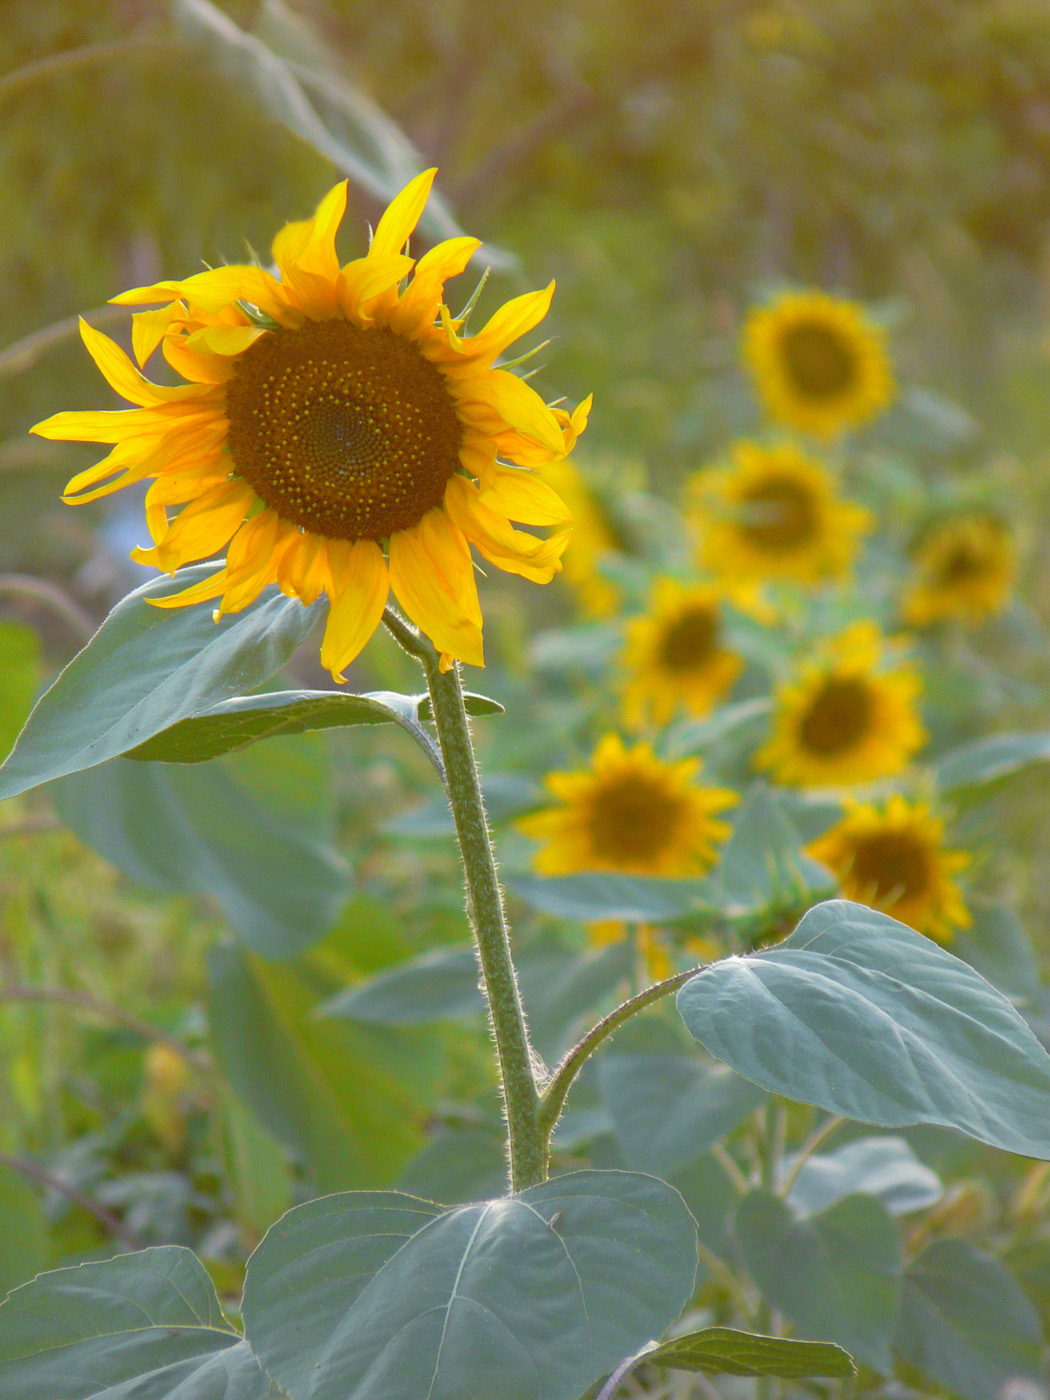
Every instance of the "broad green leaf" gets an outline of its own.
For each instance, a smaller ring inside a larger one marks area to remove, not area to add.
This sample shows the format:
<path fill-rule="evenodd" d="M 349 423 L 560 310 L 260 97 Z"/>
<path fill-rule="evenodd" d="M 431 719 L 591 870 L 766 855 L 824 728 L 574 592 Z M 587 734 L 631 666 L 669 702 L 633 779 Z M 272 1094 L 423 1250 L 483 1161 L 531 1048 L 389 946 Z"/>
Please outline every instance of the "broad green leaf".
<path fill-rule="evenodd" d="M 33 710 L 11 754 L 0 769 L 0 800 L 54 779 L 88 769 L 126 753 L 181 720 L 209 709 L 224 698 L 258 687 L 285 664 L 322 616 L 323 605 L 308 608 L 270 588 L 250 608 L 215 623 L 211 604 L 169 611 L 151 606 L 149 600 L 206 579 L 218 566 L 207 563 L 182 570 L 176 582 L 165 576 L 149 580 L 117 604 L 93 638 L 64 669 Z"/>
<path fill-rule="evenodd" d="M 1029 1378 L 1045 1385 L 1046 1378 L 1041 1363 L 1042 1333 L 1037 1314 L 1004 1266 L 961 1240 L 948 1240 L 932 1244 L 905 1272 L 901 1311 L 895 1346 L 904 1359 L 965 1400 L 984 1400 L 1004 1393 L 1004 1383 L 1011 1378 Z"/>
<path fill-rule="evenodd" d="M 406 1043 L 401 1033 L 318 1018 L 314 1009 L 331 985 L 297 964 L 270 964 L 229 945 L 213 949 L 209 961 L 209 1020 L 212 1043 L 220 1065 L 238 1095 L 275 1137 L 297 1153 L 312 1171 L 321 1191 L 391 1180 L 421 1143 L 417 1126 L 424 1109 L 415 1082 L 440 1071 L 440 1060 L 427 1044 Z"/>
<path fill-rule="evenodd" d="M 12 747 L 30 712 L 40 679 L 40 644 L 36 632 L 22 624 L 4 619 L 0 621 L 0 754 L 6 755 Z"/>
<path fill-rule="evenodd" d="M 724 1065 L 704 1060 L 695 1055 L 623 1054 L 614 1052 L 603 1055 L 598 1062 L 598 1078 L 603 1098 L 611 1116 L 626 1167 L 664 1177 L 691 1162 L 744 1121 L 767 1096 L 762 1091 Z"/>
<path fill-rule="evenodd" d="M 709 912 L 717 907 L 718 895 L 708 881 L 651 878 L 596 873 L 550 878 L 518 876 L 506 881 L 510 890 L 532 907 L 553 916 L 583 922 L 616 921 L 635 923 L 666 924 Z"/>
<path fill-rule="evenodd" d="M 213 1396 L 228 1400 L 267 1400 L 271 1385 L 246 1344 L 224 1319 L 212 1284 L 200 1262 L 186 1248 L 165 1246 L 43 1274 L 14 1292 L 0 1308 L 0 1400 L 177 1400 Z"/>
<path fill-rule="evenodd" d="M 943 1195 L 943 1187 L 936 1173 L 920 1161 L 904 1139 L 892 1135 L 859 1138 L 833 1152 L 812 1155 L 802 1164 L 788 1195 L 788 1202 L 798 1214 L 805 1215 L 821 1212 L 850 1194 L 859 1193 L 877 1197 L 891 1215 L 902 1215 L 932 1206 Z M 793 1167 L 789 1157 L 784 1164 L 787 1171 Z"/>
<path fill-rule="evenodd" d="M 337 918 L 348 893 L 349 866 L 333 845 L 335 834 L 330 778 L 324 753 L 306 738 L 199 767 L 136 763 L 124 758 L 62 779 L 50 789 L 59 814 L 83 840 L 131 878 L 155 889 L 181 894 L 192 893 L 216 900 L 230 924 L 254 950 L 268 958 L 289 958 L 316 943 Z"/>
<path fill-rule="evenodd" d="M 710 755 L 718 758 L 720 768 L 727 752 L 735 756 L 740 750 L 754 748 L 760 743 L 767 729 L 772 703 L 768 696 L 744 700 L 719 707 L 710 717 L 702 720 L 682 720 L 671 726 L 664 737 L 664 748 L 673 757 L 695 754 Z"/>
<path fill-rule="evenodd" d="M 1012 733 L 989 736 L 966 743 L 941 756 L 934 764 L 934 776 L 941 791 L 950 792 L 986 784 L 1011 775 L 1032 764 L 1050 760 L 1050 733 Z"/>
<path fill-rule="evenodd" d="M 849 1353 L 832 1344 L 762 1336 L 725 1328 L 710 1328 L 679 1336 L 642 1355 L 640 1362 L 674 1369 L 746 1376 L 771 1376 L 784 1379 L 803 1379 L 809 1377 L 848 1377 L 856 1373 Z"/>
<path fill-rule="evenodd" d="M 885 1207 L 872 1196 L 849 1195 L 822 1213 L 799 1220 L 784 1201 L 764 1190 L 755 1190 L 741 1202 L 736 1219 L 736 1234 L 746 1265 L 767 1301 L 787 1315 L 800 1331 L 816 1338 L 832 1340 L 883 1374 L 892 1370 L 890 1343 L 896 1323 L 900 1289 L 901 1260 L 895 1227 Z"/>
<path fill-rule="evenodd" d="M 989 1144 L 1032 1157 L 1050 1159 L 1050 1058 L 1009 1002 L 967 964 L 884 914 L 844 901 L 830 901 L 809 911 L 789 939 L 764 953 L 721 960 L 698 973 L 679 991 L 678 1006 L 689 1030 L 708 1051 L 763 1088 L 849 1118 L 889 1128 L 927 1122 L 951 1127 Z"/>
<path fill-rule="evenodd" d="M 0 1163 L 0 1297 L 30 1279 L 46 1265 L 49 1251 L 48 1226 L 36 1191 L 13 1167 Z"/>
<path fill-rule="evenodd" d="M 458 1400 L 484 1392 L 505 1400 L 575 1400 L 603 1373 L 669 1326 L 691 1295 L 696 1271 L 695 1228 L 680 1196 L 660 1181 L 631 1173 L 582 1171 L 564 1176 L 519 1194 L 450 1210 L 396 1192 L 337 1195 L 296 1208 L 272 1229 L 248 1263 L 244 1302 L 246 1333 L 265 1367 L 294 1400 Z"/>
<path fill-rule="evenodd" d="M 810 890 L 831 890 L 836 881 L 824 868 L 803 853 L 799 836 L 782 805 L 767 787 L 759 784 L 749 793 L 717 870 L 716 882 L 732 902 L 748 908 L 765 907 L 786 900 L 796 900 Z"/>
<path fill-rule="evenodd" d="M 429 696 L 407 696 L 385 691 L 356 695 L 333 691 L 284 691 L 230 698 L 197 715 L 182 720 L 127 753 L 133 759 L 174 763 L 199 763 L 268 738 L 350 726 L 395 723 L 419 740 L 422 721 L 430 717 Z M 469 693 L 464 696 L 467 713 L 478 717 L 502 714 L 503 706 L 485 697 Z"/>
<path fill-rule="evenodd" d="M 482 781 L 486 808 L 491 823 L 499 825 L 536 806 L 539 789 L 531 780 L 517 773 L 486 773 Z M 383 830 L 398 836 L 428 839 L 439 838 L 444 840 L 455 836 L 455 827 L 447 799 L 442 795 L 433 798 L 386 823 Z"/>
<path fill-rule="evenodd" d="M 219 1081 L 217 1095 L 220 1117 L 217 1126 L 225 1179 L 235 1204 L 237 1222 L 258 1239 L 273 1222 L 288 1209 L 292 1202 L 292 1175 L 287 1152 L 227 1085 Z"/>
<path fill-rule="evenodd" d="M 706 1152 L 682 1168 L 668 1174 L 666 1179 L 682 1196 L 696 1221 L 700 1243 L 709 1251 L 723 1258 L 729 1257 L 731 1250 L 731 1230 L 740 1195 L 738 1186 L 718 1156 L 711 1152 Z"/>

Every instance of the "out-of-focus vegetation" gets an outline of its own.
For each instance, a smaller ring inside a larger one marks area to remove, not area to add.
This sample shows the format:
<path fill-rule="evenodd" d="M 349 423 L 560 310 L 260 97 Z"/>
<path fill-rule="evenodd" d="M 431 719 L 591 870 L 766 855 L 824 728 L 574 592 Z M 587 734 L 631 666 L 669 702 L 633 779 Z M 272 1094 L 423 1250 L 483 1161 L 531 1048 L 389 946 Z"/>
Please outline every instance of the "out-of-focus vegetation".
<path fill-rule="evenodd" d="M 739 356 L 747 310 L 787 285 L 823 287 L 867 304 L 887 335 L 901 392 L 879 423 L 828 454 L 843 486 L 879 523 L 852 585 L 778 597 L 780 625 L 737 615 L 732 638 L 748 662 L 735 700 L 761 700 L 797 657 L 868 610 L 896 630 L 905 559 L 930 518 L 950 508 L 992 508 L 1008 522 L 1020 566 L 1010 606 L 979 624 L 926 628 L 915 645 L 933 756 L 990 731 L 1049 729 L 1046 574 L 1050 566 L 1050 9 L 1038 0 L 799 0 L 795 3 L 563 0 L 508 7 L 474 0 L 171 0 L 11 0 L 0 25 L 0 279 L 0 727 L 6 752 L 38 691 L 142 574 L 126 557 L 145 532 L 133 492 L 74 513 L 58 501 L 65 479 L 93 460 L 89 450 L 27 438 L 28 426 L 60 408 L 113 406 L 67 320 L 81 311 L 127 344 L 127 317 L 104 303 L 121 289 L 266 251 L 275 228 L 308 212 L 336 177 L 350 172 L 353 240 L 418 166 L 437 164 L 443 205 L 423 242 L 461 226 L 495 246 L 482 308 L 556 276 L 558 287 L 536 388 L 597 403 L 577 464 L 605 530 L 597 572 L 625 615 L 643 612 L 652 576 L 689 573 L 692 549 L 678 513 L 685 481 L 767 427 Z M 281 960 L 268 960 L 258 904 L 282 897 L 230 850 L 212 871 L 208 779 L 172 779 L 163 814 L 130 786 L 124 827 L 107 822 L 113 789 L 74 781 L 5 804 L 0 831 L 0 1291 L 44 1268 L 148 1243 L 192 1243 L 225 1293 L 236 1294 L 245 1255 L 284 1208 L 321 1191 L 391 1183 L 456 1201 L 502 1187 L 502 1163 L 486 1042 L 461 985 L 433 1026 L 318 1018 L 315 1007 L 354 982 L 467 935 L 449 826 L 422 756 L 389 727 L 259 746 L 221 764 L 222 800 L 245 812 L 245 833 L 305 832 L 319 892 Z M 550 769 L 583 768 L 600 734 L 619 723 L 620 618 L 581 623 L 563 580 L 541 591 L 493 577 L 483 581 L 489 670 L 475 682 L 512 712 L 478 725 L 507 871 L 525 881 L 533 850 L 508 819 L 542 803 L 538 781 Z M 1050 1021 L 1025 938 L 1050 959 L 1046 770 L 1038 765 L 953 801 L 951 843 L 973 853 L 967 877 L 975 908 L 996 907 L 964 948 L 1001 989 L 1024 1001 L 1043 1036 Z M 913 1255 L 929 1240 L 965 1240 L 1010 1264 L 1050 1324 L 1045 1169 L 917 1132 L 912 1144 L 947 1188 L 906 1239 Z M 534 908 L 523 893 L 512 896 L 541 1051 L 560 1049 L 575 1006 L 559 1003 L 542 940 L 584 953 L 584 925 Z M 714 1264 L 704 1306 L 730 1310 L 719 1288 L 735 1167 L 706 1153 L 674 1178 L 690 1200 L 715 1201 L 703 1223 Z M 639 1164 L 610 1126 L 611 1087 L 595 1075 L 561 1141 L 564 1163 Z M 743 789 L 762 735 L 737 711 L 722 731 L 665 735 L 669 757 L 701 750 L 716 778 Z M 152 823 L 200 838 L 198 878 L 179 887 L 134 836 Z M 419 689 L 409 659 L 378 635 L 350 673 L 353 690 Z M 741 948 L 788 930 L 806 902 L 794 888 L 771 888 L 760 915 L 732 932 Z M 783 797 L 800 841 L 820 834 L 819 804 Z M 688 1053 L 662 1021 L 631 1053 Z M 646 972 L 641 942 L 595 994 Z M 324 685 L 312 646 L 289 667 L 296 684 Z M 796 1146 L 814 1124 L 796 1107 L 788 1131 Z M 663 957 L 703 955 L 669 936 Z"/>

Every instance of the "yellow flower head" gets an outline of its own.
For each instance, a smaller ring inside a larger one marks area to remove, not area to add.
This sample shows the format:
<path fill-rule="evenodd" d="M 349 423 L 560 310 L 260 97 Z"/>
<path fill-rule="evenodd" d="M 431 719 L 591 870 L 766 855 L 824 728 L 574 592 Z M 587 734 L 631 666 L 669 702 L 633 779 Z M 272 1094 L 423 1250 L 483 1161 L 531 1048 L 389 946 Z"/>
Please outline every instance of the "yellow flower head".
<path fill-rule="evenodd" d="M 727 839 L 731 828 L 713 815 L 738 801 L 734 791 L 695 785 L 701 760 L 691 758 L 671 763 L 659 759 L 645 742 L 628 749 L 616 734 L 608 734 L 599 742 L 586 771 L 549 773 L 544 783 L 560 804 L 519 819 L 518 826 L 526 835 L 545 843 L 534 859 L 535 869 L 546 875 L 563 875 L 589 871 L 608 871 L 657 877 L 686 877 L 702 874 L 715 861 L 715 843 Z"/>
<path fill-rule="evenodd" d="M 568 459 L 557 459 L 541 468 L 540 473 L 543 479 L 564 501 L 573 518 L 572 539 L 562 559 L 564 580 L 574 592 L 582 613 L 594 618 L 613 617 L 619 609 L 622 599 L 619 587 L 599 571 L 598 564 L 603 556 L 617 551 L 620 547 L 614 529 L 600 503 L 588 488 L 576 464 Z"/>
<path fill-rule="evenodd" d="M 719 576 L 738 581 L 792 580 L 805 585 L 844 577 L 852 565 L 862 535 L 873 526 L 869 512 L 838 497 L 833 478 L 822 464 L 790 443 L 767 447 L 751 441 L 740 441 L 733 448 L 730 466 L 698 473 L 689 481 L 687 514 L 699 538 L 699 561 Z"/>
<path fill-rule="evenodd" d="M 925 741 L 917 704 L 921 686 L 920 676 L 912 665 L 899 663 L 892 669 L 883 669 L 884 639 L 875 623 L 860 620 L 831 641 L 821 655 L 803 665 L 794 677 L 776 689 L 773 736 L 754 758 L 757 766 L 769 771 L 777 782 L 807 787 L 851 785 L 888 777 L 901 771 Z"/>
<path fill-rule="evenodd" d="M 969 864 L 969 854 L 944 849 L 944 825 L 925 805 L 909 803 L 897 793 L 881 808 L 869 804 L 849 803 L 844 819 L 807 848 L 810 854 L 837 875 L 847 898 L 884 912 L 941 943 L 950 943 L 955 929 L 969 926 L 971 919 L 952 874 Z"/>
<path fill-rule="evenodd" d="M 953 618 L 972 624 L 1003 609 L 1008 601 L 1017 565 L 1010 535 L 1003 522 L 990 513 L 974 512 L 949 516 L 934 523 L 920 540 L 914 554 L 913 576 L 902 603 L 903 616 L 910 625 L 919 626 Z"/>
<path fill-rule="evenodd" d="M 784 293 L 767 306 L 754 309 L 747 318 L 743 334 L 744 356 L 768 415 L 775 421 L 821 438 L 832 438 L 846 428 L 858 426 L 873 418 L 891 402 L 894 392 L 893 374 L 881 330 L 858 304 L 817 291 Z"/>
<path fill-rule="evenodd" d="M 740 657 L 723 644 L 721 606 L 726 593 L 716 585 L 703 584 L 686 587 L 668 578 L 657 579 L 649 599 L 648 612 L 628 622 L 622 664 L 625 673 L 624 710 L 626 722 L 634 729 L 648 722 L 665 725 L 680 708 L 695 717 L 704 717 L 729 690 L 744 665 Z"/>
<path fill-rule="evenodd" d="M 465 236 L 442 242 L 416 262 L 402 251 L 425 206 L 435 171 L 411 181 L 382 216 L 367 254 L 340 267 L 334 241 L 346 205 L 346 181 L 332 188 L 311 219 L 286 225 L 272 243 L 278 277 L 255 265 L 227 266 L 123 293 L 116 303 L 160 306 L 133 316 L 133 348 L 141 366 L 157 348 L 188 383 L 172 388 L 153 385 L 110 339 L 83 324 L 84 342 L 113 389 L 138 407 L 129 411 L 59 413 L 33 429 L 43 437 L 116 444 L 105 460 L 70 480 L 64 499 L 80 504 L 150 477 L 145 514 L 153 545 L 132 557 L 168 572 L 226 549 L 226 566 L 205 582 L 163 601 L 166 607 L 220 598 L 217 616 L 245 608 L 271 583 L 309 605 L 325 592 L 331 603 L 320 659 L 337 679 L 376 629 L 391 587 L 405 612 L 433 640 L 447 668 L 454 658 L 482 666 L 482 621 L 470 545 L 494 565 L 541 583 L 551 580 L 568 538 L 572 516 L 553 490 L 526 469 L 566 455 L 585 425 L 589 400 L 572 415 L 548 408 L 530 386 L 493 363 L 509 344 L 532 329 L 547 312 L 554 286 L 510 300 L 477 335 L 465 338 L 443 302 L 444 281 L 462 271 L 480 243 Z M 548 539 L 512 528 L 511 521 L 554 528 Z"/>

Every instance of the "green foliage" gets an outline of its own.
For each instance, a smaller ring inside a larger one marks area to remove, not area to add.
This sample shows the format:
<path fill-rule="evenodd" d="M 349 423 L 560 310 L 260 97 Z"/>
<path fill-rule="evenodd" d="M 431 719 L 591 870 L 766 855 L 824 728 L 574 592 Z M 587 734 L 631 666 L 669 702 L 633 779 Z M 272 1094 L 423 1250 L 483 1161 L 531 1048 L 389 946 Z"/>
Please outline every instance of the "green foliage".
<path fill-rule="evenodd" d="M 334 1196 L 295 1209 L 269 1234 L 249 1264 L 244 1307 L 247 1336 L 264 1364 L 293 1399 L 333 1400 L 368 1395 L 371 1400 L 417 1400 L 420 1394 L 451 1400 L 472 1392 L 481 1376 L 498 1376 L 503 1395 L 541 1400 L 573 1400 L 609 1367 L 660 1331 L 676 1316 L 692 1291 L 696 1266 L 693 1222 L 677 1194 L 653 1178 L 624 1173 L 577 1172 L 515 1196 L 446 1212 L 428 1202 L 390 1192 Z"/>
<path fill-rule="evenodd" d="M 187 1392 L 221 1394 L 229 1400 L 267 1400 L 271 1386 L 252 1354 L 224 1318 L 212 1282 L 189 1250 L 168 1246 L 47 1274 L 15 1291 L 0 1308 L 0 1395 L 6 1400 L 99 1400 L 117 1393 L 133 1393 L 145 1400 L 172 1400 Z"/>
<path fill-rule="evenodd" d="M 836 1347 L 826 1344 L 759 1336 L 723 1328 L 710 1328 L 694 1333 L 681 1335 L 645 1354 L 645 1363 L 674 1369 L 747 1376 L 773 1376 L 786 1379 L 801 1379 L 815 1376 L 848 1377 L 855 1373 L 848 1354 Z"/>
<path fill-rule="evenodd" d="M 890 1127 L 925 1122 L 954 1127 L 982 1141 L 1029 1156 L 1050 1158 L 1050 1058 L 1009 1002 L 959 960 L 887 916 L 842 900 L 811 909 L 788 940 L 747 960 L 726 959 L 697 974 L 679 993 L 678 1006 L 692 1034 L 711 1052 L 766 1089 L 862 1121 Z"/>
<path fill-rule="evenodd" d="M 44 1267 L 48 1259 L 49 1237 L 47 1220 L 36 1194 L 26 1180 L 8 1165 L 0 1163 L 0 1296 L 30 1279 Z"/>

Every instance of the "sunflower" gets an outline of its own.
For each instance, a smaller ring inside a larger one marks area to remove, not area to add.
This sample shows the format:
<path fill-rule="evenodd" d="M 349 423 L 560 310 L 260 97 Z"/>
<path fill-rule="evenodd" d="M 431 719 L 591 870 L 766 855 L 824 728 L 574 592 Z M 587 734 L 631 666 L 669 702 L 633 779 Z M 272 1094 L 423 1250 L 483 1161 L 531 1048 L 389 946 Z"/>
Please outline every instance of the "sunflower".
<path fill-rule="evenodd" d="M 873 526 L 869 511 L 838 497 L 832 476 L 820 462 L 789 443 L 768 447 L 746 440 L 734 444 L 730 466 L 694 474 L 687 486 L 687 515 L 699 538 L 699 561 L 719 576 L 741 582 L 786 579 L 809 585 L 843 577 L 851 567 L 861 536 Z"/>
<path fill-rule="evenodd" d="M 903 618 L 916 627 L 951 618 L 971 623 L 1002 610 L 1008 601 L 1016 567 L 1011 537 L 1004 523 L 992 514 L 976 511 L 956 514 L 935 522 L 921 538 L 915 551 L 913 577 L 902 602 Z"/>
<path fill-rule="evenodd" d="M 380 220 L 367 254 L 340 267 L 334 244 L 348 194 L 345 180 L 328 193 L 311 219 L 286 225 L 272 245 L 279 277 L 255 265 L 226 266 L 122 293 L 115 303 L 160 306 L 133 317 L 133 349 L 141 367 L 160 344 L 167 362 L 188 382 L 175 387 L 155 386 L 109 338 L 82 324 L 83 341 L 112 387 L 137 407 L 129 411 L 59 413 L 32 430 L 47 438 L 116 444 L 103 461 L 69 481 L 64 500 L 79 505 L 149 477 L 145 519 L 154 544 L 132 556 L 167 573 L 226 549 L 226 565 L 207 580 L 161 601 L 171 608 L 219 598 L 216 616 L 241 610 L 272 583 L 308 605 L 325 592 L 331 602 L 320 658 L 337 680 L 377 627 L 391 587 L 403 609 L 439 649 L 445 669 L 456 659 L 482 666 L 482 622 L 470 546 L 500 568 L 546 583 L 557 569 L 571 529 L 571 515 L 556 493 L 527 469 L 566 455 L 586 422 L 589 400 L 571 415 L 548 407 L 530 386 L 493 362 L 546 315 L 554 286 L 510 300 L 475 336 L 467 337 L 442 301 L 445 280 L 461 272 L 480 243 L 466 236 L 444 241 L 416 262 L 402 251 L 425 206 L 435 171 L 418 176 L 395 198 Z M 512 528 L 511 521 L 553 528 L 549 538 Z"/>
<path fill-rule="evenodd" d="M 884 640 L 875 622 L 859 620 L 829 642 L 821 655 L 803 665 L 796 675 L 776 689 L 773 736 L 755 757 L 756 765 L 771 772 L 776 781 L 803 786 L 835 786 L 861 783 L 897 774 L 926 740 L 916 704 L 922 686 L 918 672 L 909 664 L 899 663 L 892 669 L 884 668 Z"/>
<path fill-rule="evenodd" d="M 969 864 L 969 854 L 944 849 L 944 823 L 923 804 L 911 803 L 895 793 L 882 808 L 870 804 L 850 803 L 843 820 L 808 847 L 808 853 L 838 876 L 846 897 L 886 913 L 945 945 L 951 941 L 954 929 L 970 926 L 971 919 L 952 874 Z"/>
<path fill-rule="evenodd" d="M 545 875 L 564 875 L 587 871 L 610 871 L 648 876 L 684 877 L 702 874 L 715 861 L 715 844 L 728 838 L 730 827 L 714 815 L 737 802 L 735 792 L 694 784 L 701 765 L 699 759 L 690 758 L 671 763 L 660 760 L 649 745 L 641 742 L 628 750 L 616 734 L 608 734 L 599 742 L 586 771 L 553 772 L 544 783 L 560 804 L 524 817 L 517 824 L 526 835 L 545 843 L 535 856 L 534 867 Z"/>
<path fill-rule="evenodd" d="M 615 616 L 623 599 L 619 587 L 601 573 L 598 567 L 601 557 L 619 551 L 619 544 L 614 529 L 599 501 L 589 489 L 580 471 L 571 460 L 557 459 L 540 468 L 541 477 L 563 499 L 573 518 L 572 539 L 562 559 L 564 579 L 575 595 L 582 612 L 591 618 L 602 619 Z"/>
<path fill-rule="evenodd" d="M 743 353 L 767 412 L 775 421 L 822 438 L 831 438 L 845 429 L 863 424 L 883 410 L 893 399 L 894 383 L 883 332 L 857 303 L 815 291 L 782 294 L 767 306 L 754 309 L 746 320 L 743 333 Z"/>
<path fill-rule="evenodd" d="M 626 677 L 623 696 L 625 720 L 632 729 L 649 722 L 659 726 L 667 723 L 679 708 L 696 717 L 704 717 L 732 686 L 743 666 L 743 660 L 724 645 L 722 630 L 722 605 L 726 593 L 716 585 L 702 584 L 686 587 L 667 577 L 655 581 L 646 613 L 628 622 L 622 664 Z"/>

